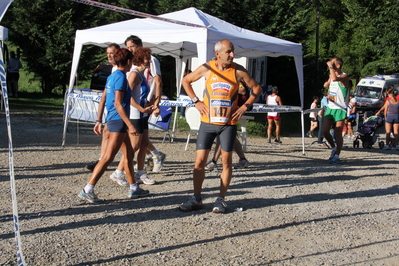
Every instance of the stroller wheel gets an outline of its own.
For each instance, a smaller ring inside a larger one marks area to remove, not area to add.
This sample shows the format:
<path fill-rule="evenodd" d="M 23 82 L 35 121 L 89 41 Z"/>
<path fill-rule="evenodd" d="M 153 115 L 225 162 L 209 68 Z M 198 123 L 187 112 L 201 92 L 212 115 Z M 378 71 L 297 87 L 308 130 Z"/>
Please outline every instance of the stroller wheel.
<path fill-rule="evenodd" d="M 362 148 L 369 149 L 373 146 L 372 145 L 370 141 L 363 141 L 362 146 L 364 147 Z"/>
<path fill-rule="evenodd" d="M 359 148 L 359 143 L 360 145 L 359 140 L 357 140 L 355 141 L 354 142 L 353 146 L 354 144 L 354 148 Z"/>
<path fill-rule="evenodd" d="M 382 149 L 383 149 L 385 145 L 384 141 L 380 141 L 379 144 L 379 148 Z"/>

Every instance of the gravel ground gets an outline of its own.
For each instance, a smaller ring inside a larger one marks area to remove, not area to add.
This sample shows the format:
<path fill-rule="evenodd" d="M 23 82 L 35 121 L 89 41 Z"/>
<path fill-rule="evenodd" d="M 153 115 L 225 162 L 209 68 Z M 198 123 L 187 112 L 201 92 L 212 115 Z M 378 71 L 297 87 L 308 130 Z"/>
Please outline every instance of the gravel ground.
<path fill-rule="evenodd" d="M 16 184 L 23 252 L 28 265 L 399 265 L 399 209 L 398 151 L 381 151 L 376 143 L 372 149 L 354 149 L 348 141 L 341 156 L 342 164 L 336 166 L 326 163 L 329 153 L 328 149 L 315 145 L 309 146 L 314 139 L 306 139 L 306 155 L 302 154 L 301 138 L 297 137 L 282 137 L 283 144 L 267 144 L 265 139 L 249 137 L 247 157 L 251 164 L 247 169 L 233 171 L 233 179 L 227 197 L 229 211 L 224 214 L 212 214 L 212 204 L 218 193 L 218 171 L 208 172 L 204 185 L 204 209 L 188 213 L 179 212 L 177 206 L 186 201 L 192 190 L 192 171 L 195 154 L 194 140 L 184 152 L 186 133 L 178 133 L 174 142 L 162 144 L 162 133 L 151 131 L 153 143 L 167 155 L 164 170 L 151 176 L 158 182 L 152 186 L 142 186 L 151 191 L 150 197 L 131 200 L 127 198 L 127 188 L 119 186 L 108 178 L 116 162 L 111 165 L 97 185 L 96 192 L 99 197 L 106 200 L 104 204 L 90 205 L 76 197 L 90 176 L 84 165 L 98 157 L 100 139 L 88 128 L 80 130 L 79 141 L 77 145 L 76 127 L 71 125 L 66 147 L 61 147 L 62 133 L 62 117 L 44 117 L 14 112 L 11 118 Z M 9 176 L 7 135 L 4 112 L 0 121 L 0 246 L 0 265 L 16 265 Z"/>

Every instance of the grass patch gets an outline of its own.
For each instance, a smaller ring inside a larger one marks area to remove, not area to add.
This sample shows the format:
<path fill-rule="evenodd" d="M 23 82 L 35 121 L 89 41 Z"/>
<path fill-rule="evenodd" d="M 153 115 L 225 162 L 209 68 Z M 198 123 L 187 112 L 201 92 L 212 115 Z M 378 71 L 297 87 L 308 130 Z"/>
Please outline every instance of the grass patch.
<path fill-rule="evenodd" d="M 28 93 L 24 92 L 19 94 L 21 96 L 18 98 L 9 98 L 9 104 L 11 112 L 21 111 L 30 113 L 35 114 L 52 114 L 63 115 L 63 108 L 64 98 L 59 96 L 51 97 L 45 97 L 39 93 Z"/>

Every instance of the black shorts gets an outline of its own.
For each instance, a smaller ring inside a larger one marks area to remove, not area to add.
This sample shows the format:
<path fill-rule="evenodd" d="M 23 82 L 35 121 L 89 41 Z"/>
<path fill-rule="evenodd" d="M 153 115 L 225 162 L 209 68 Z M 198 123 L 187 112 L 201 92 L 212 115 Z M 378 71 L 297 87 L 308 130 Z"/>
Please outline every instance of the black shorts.
<path fill-rule="evenodd" d="M 318 119 L 316 118 L 310 118 L 311 120 L 311 122 L 318 122 Z"/>
<path fill-rule="evenodd" d="M 8 81 L 18 81 L 20 76 L 21 75 L 17 72 L 8 72 L 7 77 Z"/>
<path fill-rule="evenodd" d="M 127 127 L 125 123 L 124 123 L 122 119 L 118 119 L 120 120 L 110 120 L 105 123 L 107 123 L 108 131 L 111 133 L 126 133 L 127 131 Z"/>
<path fill-rule="evenodd" d="M 198 150 L 210 150 L 216 136 L 220 135 L 220 144 L 223 151 L 229 152 L 233 151 L 234 143 L 236 138 L 237 130 L 237 125 L 215 125 L 207 123 L 201 122 L 197 139 L 197 143 L 196 148 Z"/>
<path fill-rule="evenodd" d="M 148 120 L 146 116 L 145 118 L 139 119 L 130 119 L 131 122 L 134 126 L 139 134 L 143 134 L 144 130 L 148 129 Z"/>

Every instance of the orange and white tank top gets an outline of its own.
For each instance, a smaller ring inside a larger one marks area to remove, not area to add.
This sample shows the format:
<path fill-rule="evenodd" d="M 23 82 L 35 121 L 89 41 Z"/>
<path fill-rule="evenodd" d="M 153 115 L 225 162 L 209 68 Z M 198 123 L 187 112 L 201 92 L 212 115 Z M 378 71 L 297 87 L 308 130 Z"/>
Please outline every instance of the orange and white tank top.
<path fill-rule="evenodd" d="M 206 81 L 206 86 L 203 99 L 204 103 L 209 109 L 209 113 L 205 116 L 201 116 L 201 121 L 207 123 L 218 125 L 236 125 L 237 121 L 231 121 L 231 115 L 238 107 L 238 92 L 239 84 L 236 78 L 236 64 L 232 63 L 231 67 L 225 71 L 219 71 L 216 66 L 216 59 L 208 62 L 210 69 L 210 73 L 208 78 Z"/>

